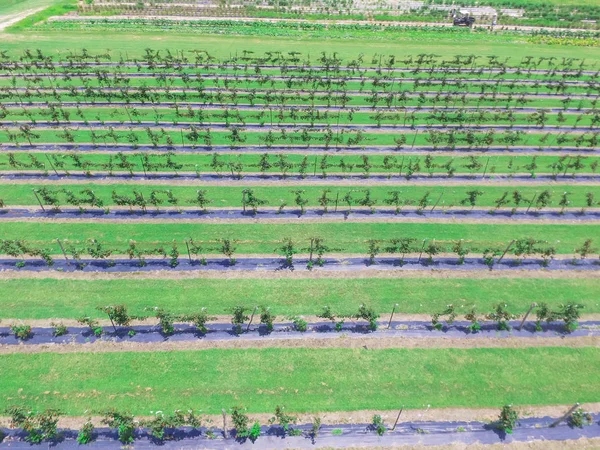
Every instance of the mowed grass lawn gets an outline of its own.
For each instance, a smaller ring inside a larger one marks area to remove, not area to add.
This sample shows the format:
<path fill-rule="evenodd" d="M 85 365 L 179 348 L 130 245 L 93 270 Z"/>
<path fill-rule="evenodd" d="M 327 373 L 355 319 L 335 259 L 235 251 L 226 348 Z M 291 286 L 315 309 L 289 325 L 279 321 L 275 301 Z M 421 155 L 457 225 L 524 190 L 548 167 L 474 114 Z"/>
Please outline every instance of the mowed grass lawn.
<path fill-rule="evenodd" d="M 600 348 L 575 348 L 476 349 L 378 350 L 350 349 L 262 349 L 119 353 L 27 354 L 4 355 L 0 371 L 0 411 L 13 404 L 23 404 L 40 409 L 48 407 L 58 408 L 70 415 L 83 415 L 86 410 L 98 411 L 110 407 L 129 410 L 133 413 L 149 415 L 150 411 L 192 408 L 211 414 L 220 413 L 221 409 L 243 404 L 251 412 L 272 412 L 276 405 L 285 405 L 290 412 L 307 412 L 379 409 L 419 408 L 429 404 L 433 407 L 500 407 L 504 404 L 527 405 L 587 403 L 600 400 L 597 384 L 597 375 L 600 368 Z"/>
<path fill-rule="evenodd" d="M 419 243 L 424 239 L 435 240 L 444 249 L 449 251 L 454 242 L 463 238 L 473 251 L 482 252 L 484 248 L 492 246 L 504 249 L 512 239 L 531 238 L 544 240 L 556 247 L 557 253 L 571 253 L 588 239 L 598 236 L 600 226 L 572 224 L 563 225 L 493 224 L 398 223 L 309 223 L 263 224 L 259 223 L 239 224 L 172 223 L 149 224 L 143 223 L 57 223 L 9 222 L 0 224 L 2 239 L 21 239 L 33 244 L 46 246 L 56 253 L 60 253 L 56 238 L 66 239 L 71 243 L 84 243 L 88 239 L 93 238 L 121 252 L 125 251 L 131 240 L 135 240 L 141 247 L 153 245 L 165 245 L 169 249 L 174 239 L 180 246 L 180 252 L 184 252 L 184 241 L 190 238 L 204 242 L 207 252 L 217 253 L 218 239 L 237 239 L 237 253 L 257 253 L 274 254 L 282 244 L 283 239 L 292 238 L 298 250 L 308 247 L 310 237 L 321 237 L 331 250 L 324 255 L 343 252 L 366 253 L 369 239 L 386 240 L 409 237 L 417 239 Z"/>
<path fill-rule="evenodd" d="M 160 307 L 175 313 L 195 313 L 205 306 L 210 314 L 226 314 L 225 309 L 238 305 L 264 305 L 281 318 L 296 314 L 313 315 L 320 312 L 322 306 L 330 306 L 336 314 L 354 314 L 361 303 L 370 304 L 378 313 L 389 313 L 397 302 L 397 319 L 402 320 L 402 313 L 430 314 L 441 311 L 450 303 L 455 305 L 459 314 L 467 313 L 474 304 L 481 314 L 490 311 L 495 303 L 508 303 L 512 312 L 523 314 L 532 302 L 547 302 L 551 307 L 571 300 L 585 305 L 584 314 L 600 313 L 600 304 L 597 294 L 600 290 L 600 279 L 532 279 L 528 278 L 488 279 L 463 279 L 459 278 L 437 279 L 258 279 L 198 279 L 176 280 L 147 279 L 142 281 L 133 279 L 98 280 L 34 279 L 0 280 L 0 290 L 3 294 L 0 303 L 0 318 L 7 319 L 3 326 L 8 326 L 10 319 L 26 319 L 76 318 L 87 316 L 106 318 L 95 307 L 118 304 L 127 304 L 130 314 L 147 315 L 146 307 Z"/>
<path fill-rule="evenodd" d="M 427 31 L 407 31 L 393 41 L 382 39 L 377 32 L 362 32 L 360 39 L 347 39 L 312 38 L 307 34 L 306 38 L 274 36 L 240 36 L 188 33 L 183 28 L 176 30 L 145 32 L 141 30 L 135 32 L 101 31 L 103 39 L 98 39 L 98 32 L 93 27 L 86 31 L 42 31 L 35 28 L 23 29 L 32 22 L 27 22 L 12 33 L 5 33 L 0 36 L 3 40 L 3 48 L 13 54 L 18 54 L 25 49 L 32 47 L 31 42 L 35 39 L 35 47 L 47 54 L 64 57 L 72 50 L 88 49 L 92 53 L 105 53 L 107 49 L 112 49 L 113 60 L 118 60 L 120 56 L 141 57 L 144 53 L 144 49 L 149 47 L 156 50 L 176 49 L 185 51 L 204 50 L 216 58 L 227 58 L 235 54 L 241 55 L 243 49 L 262 56 L 266 51 L 287 53 L 291 51 L 301 51 L 304 57 L 310 55 L 314 61 L 324 50 L 329 55 L 335 54 L 345 60 L 355 59 L 363 52 L 367 62 L 374 54 L 395 55 L 399 61 L 410 55 L 426 54 L 447 55 L 495 55 L 502 59 L 508 57 L 510 63 L 517 64 L 525 56 L 567 58 L 581 58 L 587 61 L 600 58 L 600 48 L 563 45 L 541 45 L 523 42 L 521 37 L 506 39 L 480 33 L 476 34 L 438 33 Z M 481 58 L 478 63 L 484 64 L 487 59 Z"/>

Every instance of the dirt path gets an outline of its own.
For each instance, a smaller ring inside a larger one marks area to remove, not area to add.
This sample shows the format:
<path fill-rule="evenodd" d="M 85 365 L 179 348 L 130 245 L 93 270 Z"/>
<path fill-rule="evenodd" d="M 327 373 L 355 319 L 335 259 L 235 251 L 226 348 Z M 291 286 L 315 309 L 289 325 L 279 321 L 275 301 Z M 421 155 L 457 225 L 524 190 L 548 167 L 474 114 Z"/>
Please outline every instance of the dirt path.
<path fill-rule="evenodd" d="M 38 344 L 16 345 L 0 345 L 0 354 L 15 354 L 56 353 L 60 354 L 88 352 L 95 353 L 173 351 L 219 349 L 296 348 L 362 348 L 366 350 L 373 350 L 397 348 L 409 349 L 448 348 L 468 349 L 477 348 L 504 348 L 559 347 L 579 348 L 584 347 L 600 347 L 600 337 L 588 336 L 565 338 L 561 337 L 551 338 L 497 338 L 475 339 L 451 338 L 385 338 L 362 335 L 358 338 L 349 337 L 342 332 L 338 338 L 322 338 L 309 336 L 298 339 L 259 340 L 261 339 L 215 341 L 209 340 L 177 341 L 168 341 L 157 343 L 143 343 L 98 341 L 84 344 Z"/>
<path fill-rule="evenodd" d="M 0 327 L 4 327 L 8 326 L 12 323 L 18 323 L 22 322 L 35 328 L 37 327 L 48 328 L 52 326 L 52 323 L 61 323 L 68 327 L 79 327 L 83 326 L 75 319 L 71 318 L 26 319 L 5 317 L 0 317 L 3 322 L 0 322 Z M 397 321 L 405 321 L 428 322 L 432 319 L 430 314 L 409 314 L 400 312 L 396 312 L 394 316 Z M 211 315 L 217 318 L 213 321 L 209 322 L 208 327 L 212 324 L 230 324 L 231 315 Z M 132 320 L 130 326 L 158 325 L 158 319 L 150 318 L 147 320 Z M 593 313 L 591 314 L 582 314 L 580 318 L 580 322 L 593 321 L 600 321 L 600 313 Z M 302 315 L 303 319 L 310 323 L 318 322 L 324 320 L 314 315 Z M 279 316 L 274 320 L 274 324 L 290 323 L 290 321 L 283 316 Z M 379 320 L 384 325 L 389 321 L 391 314 L 382 313 Z M 107 319 L 99 319 L 98 322 L 102 327 L 111 327 L 111 322 Z M 346 319 L 346 323 L 355 323 L 354 319 Z M 535 316 L 531 316 L 532 320 Z"/>
<path fill-rule="evenodd" d="M 7 28 L 12 25 L 24 19 L 29 16 L 34 14 L 44 9 L 45 8 L 33 8 L 35 9 L 30 9 L 20 13 L 6 16 L 0 17 L 0 32 L 2 32 Z"/>

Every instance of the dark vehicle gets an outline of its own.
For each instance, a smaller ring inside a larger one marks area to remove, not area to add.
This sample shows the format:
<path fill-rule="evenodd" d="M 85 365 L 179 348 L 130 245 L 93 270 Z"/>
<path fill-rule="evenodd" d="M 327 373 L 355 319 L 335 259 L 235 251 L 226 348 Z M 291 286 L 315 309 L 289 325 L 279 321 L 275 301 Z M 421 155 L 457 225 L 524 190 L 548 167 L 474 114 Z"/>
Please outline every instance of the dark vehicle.
<path fill-rule="evenodd" d="M 462 26 L 471 27 L 475 22 L 475 18 L 469 15 L 454 15 L 453 20 L 453 25 L 456 26 Z"/>

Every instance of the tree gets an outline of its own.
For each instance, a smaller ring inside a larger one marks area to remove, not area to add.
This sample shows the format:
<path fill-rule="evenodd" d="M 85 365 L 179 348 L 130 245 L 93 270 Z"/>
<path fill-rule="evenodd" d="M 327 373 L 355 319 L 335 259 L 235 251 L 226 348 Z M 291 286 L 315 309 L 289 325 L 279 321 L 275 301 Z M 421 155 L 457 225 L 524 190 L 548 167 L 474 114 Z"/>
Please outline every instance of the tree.
<path fill-rule="evenodd" d="M 250 310 L 246 307 L 241 305 L 237 305 L 239 306 L 232 307 L 225 310 L 231 312 L 232 316 L 231 322 L 234 327 L 236 334 L 241 334 L 242 330 L 242 325 L 251 318 L 246 313 Z"/>
<path fill-rule="evenodd" d="M 323 256 L 325 252 L 329 251 L 329 249 L 323 242 L 325 241 L 319 237 L 311 237 L 310 240 L 310 246 L 307 250 L 309 251 L 309 259 L 307 265 L 307 267 L 310 271 L 313 267 L 315 262 L 318 266 L 323 267 L 325 260 L 324 262 Z M 316 254 L 318 258 L 313 262 L 313 255 Z"/>
<path fill-rule="evenodd" d="M 83 325 L 86 325 L 94 335 L 94 336 L 99 337 L 101 336 L 103 332 L 103 328 L 99 325 L 99 322 L 95 319 L 90 318 L 92 317 L 82 317 L 78 319 L 77 318 L 77 322 Z"/>
<path fill-rule="evenodd" d="M 522 239 L 515 240 L 513 252 L 516 257 L 522 257 L 522 259 L 517 259 L 517 263 L 521 263 L 525 258 L 535 252 L 535 244 L 539 242 L 532 238 L 526 238 Z"/>
<path fill-rule="evenodd" d="M 123 305 L 113 305 L 101 307 L 97 307 L 96 309 L 106 314 L 109 318 L 113 327 L 115 332 L 117 331 L 116 326 L 120 326 L 127 327 L 129 326 L 133 318 L 128 314 L 126 305 L 122 304 Z"/>
<path fill-rule="evenodd" d="M 297 417 L 289 415 L 285 413 L 285 407 L 277 405 L 275 409 L 274 417 L 269 420 L 269 423 L 273 423 L 278 422 L 283 429 L 284 435 L 290 432 L 290 424 L 295 424 L 297 421 Z"/>
<path fill-rule="evenodd" d="M 181 318 L 161 308 L 156 307 L 151 309 L 155 312 L 155 316 L 159 321 L 159 325 L 161 329 L 161 333 L 166 336 L 172 335 L 175 331 L 174 324 L 176 320 Z"/>
<path fill-rule="evenodd" d="M 387 430 L 384 423 L 382 418 L 381 415 L 374 415 L 372 421 L 372 427 L 379 436 L 382 436 Z"/>
<path fill-rule="evenodd" d="M 368 247 L 368 251 L 369 259 L 367 265 L 372 265 L 376 264 L 375 258 L 379 253 L 380 249 L 379 242 L 381 241 L 375 240 L 369 240 L 367 241 Z"/>
<path fill-rule="evenodd" d="M 88 418 L 82 427 L 77 436 L 77 441 L 79 445 L 84 445 L 88 444 L 94 440 L 94 436 L 95 428 L 92 422 L 91 423 L 91 418 Z"/>
<path fill-rule="evenodd" d="M 205 212 L 207 211 L 207 206 L 213 202 L 212 200 L 208 199 L 206 195 L 207 191 L 205 190 L 199 190 L 195 191 L 197 192 L 196 198 L 192 200 L 195 203 Z"/>
<path fill-rule="evenodd" d="M 192 322 L 196 328 L 201 332 L 199 333 L 205 334 L 209 331 L 206 325 L 209 321 L 217 320 L 217 317 L 209 316 L 206 308 L 201 308 L 200 312 L 185 316 L 182 317 L 183 320 Z"/>
<path fill-rule="evenodd" d="M 564 321 L 566 330 L 570 333 L 574 331 L 578 328 L 578 321 L 580 317 L 580 309 L 584 309 L 583 305 L 577 304 L 572 302 L 568 302 L 568 303 L 560 305 L 559 310 L 557 314 Z"/>
<path fill-rule="evenodd" d="M 386 252 L 393 254 L 400 253 L 401 255 L 399 262 L 400 266 L 404 264 L 404 258 L 407 253 L 411 253 L 414 249 L 414 244 L 418 241 L 413 238 L 401 238 L 399 239 L 392 239 L 390 242 L 390 246 L 386 248 Z"/>
<path fill-rule="evenodd" d="M 428 258 L 427 263 L 432 265 L 433 261 L 433 256 L 438 254 L 440 251 L 440 247 L 435 242 L 435 240 L 429 240 L 423 251 L 427 254 L 428 254 Z"/>
<path fill-rule="evenodd" d="M 285 267 L 291 269 L 289 270 L 294 270 L 293 257 L 297 252 L 294 246 L 294 243 L 291 238 L 285 238 L 281 243 L 281 247 L 278 248 L 278 251 L 284 256 L 285 260 Z"/>
<path fill-rule="evenodd" d="M 258 210 L 258 207 L 263 205 L 268 204 L 268 201 L 260 199 L 256 197 L 252 189 L 244 189 L 242 192 L 242 203 L 244 213 L 248 205 L 251 209 L 252 207 L 253 214 L 256 215 Z"/>
<path fill-rule="evenodd" d="M 11 419 L 10 426 L 14 428 L 22 428 L 26 435 L 25 440 L 32 444 L 39 444 L 45 440 L 54 440 L 58 435 L 57 423 L 59 419 L 63 414 L 60 410 L 54 409 L 47 409 L 42 412 L 34 411 L 28 411 L 24 408 L 19 406 L 13 406 L 8 408 L 4 411 Z"/>
<path fill-rule="evenodd" d="M 318 316 L 317 317 L 329 320 L 335 325 L 335 330 L 337 331 L 341 331 L 344 323 L 345 322 L 342 316 L 338 318 L 342 320 L 336 320 L 336 318 L 331 309 L 329 306 L 324 306 L 321 313 L 316 315 Z"/>
<path fill-rule="evenodd" d="M 328 212 L 328 205 L 332 204 L 333 200 L 328 197 L 328 194 L 332 192 L 331 191 L 330 189 L 323 189 L 325 190 L 321 191 L 321 195 L 318 200 L 320 206 L 323 207 L 323 212 L 326 213 Z"/>
<path fill-rule="evenodd" d="M 395 207 L 395 211 L 394 209 L 395 214 L 399 214 L 404 204 L 407 204 L 407 202 L 402 200 L 400 196 L 402 192 L 400 191 L 391 191 L 387 193 L 390 197 L 383 200 L 384 203 L 388 205 Z"/>
<path fill-rule="evenodd" d="M 453 251 L 458 255 L 458 264 L 460 265 L 464 264 L 465 258 L 465 256 L 469 253 L 469 249 L 464 245 L 464 241 L 465 240 L 461 239 L 457 241 L 456 242 L 453 247 Z"/>
<path fill-rule="evenodd" d="M 497 199 L 494 201 L 495 207 L 494 209 L 489 212 L 493 213 L 498 209 L 508 204 L 509 203 L 508 196 L 508 191 L 505 191 L 502 196 Z"/>
<path fill-rule="evenodd" d="M 245 409 L 241 406 L 236 406 L 231 409 L 231 414 L 234 427 L 235 431 L 236 439 L 244 440 L 249 437 L 250 432 L 249 425 L 249 417 L 244 413 Z"/>
<path fill-rule="evenodd" d="M 369 330 L 373 331 L 377 330 L 378 325 L 377 324 L 377 319 L 379 319 L 380 315 L 376 313 L 372 307 L 368 307 L 363 304 L 361 304 L 357 313 L 354 317 L 356 320 L 361 319 L 365 320 L 369 322 Z"/>
<path fill-rule="evenodd" d="M 596 250 L 592 248 L 592 244 L 593 240 L 591 239 L 587 239 L 583 244 L 582 246 L 575 250 L 580 256 L 582 260 L 586 258 L 587 256 L 595 251 Z"/>
<path fill-rule="evenodd" d="M 470 205 L 472 210 L 475 206 L 476 206 L 477 198 L 483 194 L 483 192 L 479 190 L 470 190 L 472 191 L 467 191 L 467 197 L 459 202 L 462 205 Z"/>
<path fill-rule="evenodd" d="M 134 441 L 134 432 L 135 428 L 133 415 L 127 412 L 120 412 L 114 409 L 111 409 L 104 412 L 103 415 L 102 423 L 111 428 L 116 428 L 118 431 L 118 439 L 124 444 L 132 444 Z"/>
<path fill-rule="evenodd" d="M 204 248 L 202 244 L 202 241 L 194 241 L 191 237 L 186 243 L 188 249 L 190 253 L 190 254 L 194 254 L 197 259 L 198 255 L 201 255 L 200 262 L 201 265 L 207 265 L 206 257 L 202 255 Z"/>
<path fill-rule="evenodd" d="M 472 306 L 472 309 L 466 314 L 465 315 L 465 319 L 471 322 L 471 325 L 467 328 L 473 333 L 475 333 L 481 330 L 481 325 L 476 312 L 476 308 Z"/>
<path fill-rule="evenodd" d="M 365 189 L 367 190 L 364 190 L 365 196 L 358 201 L 359 205 L 364 207 L 368 207 L 370 210 L 371 214 L 375 214 L 375 210 L 374 205 L 376 205 L 376 200 L 375 200 L 371 198 L 371 194 L 369 189 Z"/>
<path fill-rule="evenodd" d="M 220 239 L 219 241 L 221 244 L 219 251 L 229 259 L 229 265 L 236 265 L 236 260 L 233 256 L 237 248 L 236 246 L 237 240 L 225 239 Z"/>
<path fill-rule="evenodd" d="M 513 320 L 518 318 L 519 316 L 511 313 L 507 311 L 507 304 L 500 303 L 494 306 L 494 310 L 490 313 L 486 315 L 486 319 L 491 320 L 497 322 L 498 330 L 502 330 L 509 331 L 510 329 L 509 320 Z"/>
<path fill-rule="evenodd" d="M 498 429 L 508 434 L 512 434 L 514 428 L 518 420 L 518 414 L 512 407 L 512 405 L 506 405 L 502 408 L 497 425 Z"/>
<path fill-rule="evenodd" d="M 295 203 L 299 208 L 300 206 L 300 215 L 303 215 L 305 212 L 305 207 L 307 203 L 308 205 L 308 200 L 302 196 L 305 192 L 305 190 L 295 190 L 293 191 L 289 191 L 294 194 L 295 194 L 295 200 L 294 198 Z"/>
<path fill-rule="evenodd" d="M 438 313 L 434 313 L 432 316 L 432 325 L 435 330 L 441 331 L 443 327 L 442 323 L 440 322 L 440 318 L 446 316 L 446 322 L 448 326 L 452 325 L 457 315 L 455 311 L 455 307 L 453 304 L 449 304 L 442 312 Z"/>
<path fill-rule="evenodd" d="M 266 326 L 267 330 L 269 333 L 273 331 L 273 322 L 274 322 L 276 318 L 277 317 L 270 312 L 270 308 L 262 306 L 261 308 L 260 323 L 264 324 Z"/>

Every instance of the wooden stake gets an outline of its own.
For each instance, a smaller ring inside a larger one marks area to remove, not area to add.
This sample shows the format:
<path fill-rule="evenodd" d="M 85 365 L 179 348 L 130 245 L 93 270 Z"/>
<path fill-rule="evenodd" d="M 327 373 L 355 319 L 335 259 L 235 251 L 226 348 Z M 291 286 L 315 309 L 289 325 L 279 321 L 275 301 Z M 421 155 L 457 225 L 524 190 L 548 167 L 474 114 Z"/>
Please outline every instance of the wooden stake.
<path fill-rule="evenodd" d="M 526 211 L 526 213 L 528 213 L 535 200 L 537 196 L 537 191 L 536 193 L 533 197 Z"/>
<path fill-rule="evenodd" d="M 560 424 L 563 421 L 568 417 L 579 407 L 580 407 L 580 403 L 575 403 L 575 405 L 569 409 L 566 413 L 554 422 L 548 426 L 550 427 L 548 428 L 553 428 Z"/>
<path fill-rule="evenodd" d="M 227 415 L 225 409 L 222 409 L 223 423 L 223 434 L 225 439 L 227 439 L 229 438 L 227 426 Z"/>
<path fill-rule="evenodd" d="M 391 431 L 394 431 L 396 427 L 400 417 L 403 411 L 403 407 L 402 407 L 399 412 L 396 419 L 394 424 L 392 428 L 391 427 Z"/>
<path fill-rule="evenodd" d="M 35 189 L 32 189 L 33 192 L 38 202 L 39 203 L 42 210 L 44 212 L 46 211 Z"/>
<path fill-rule="evenodd" d="M 246 332 L 248 332 L 254 317 L 255 313 L 258 308 L 258 306 L 255 306 L 255 307 L 250 318 L 250 320 L 248 324 Z"/>
<path fill-rule="evenodd" d="M 488 157 L 486 163 L 483 173 L 482 178 L 485 178 L 486 172 L 487 174 L 487 169 L 490 159 L 490 157 Z"/>
<path fill-rule="evenodd" d="M 518 331 L 521 331 L 524 324 L 527 318 L 534 308 L 537 307 L 537 303 L 533 302 L 535 303 L 532 303 L 529 309 L 525 315 L 524 316 L 518 328 Z"/>
<path fill-rule="evenodd" d="M 45 155 L 50 165 L 57 176 L 59 175 L 55 167 L 52 163 L 48 155 L 47 154 Z"/>
<path fill-rule="evenodd" d="M 418 260 L 418 263 L 420 263 L 421 259 L 425 244 L 427 240 L 428 239 L 424 239 L 423 242 L 422 246 Z"/>
<path fill-rule="evenodd" d="M 388 329 L 390 328 L 393 317 L 393 316 L 395 312 L 396 307 L 398 307 L 398 304 L 395 304 L 392 311 L 388 325 Z"/>
<path fill-rule="evenodd" d="M 509 244 L 496 264 L 499 264 L 506 254 L 512 245 L 514 244 L 515 240 L 513 239 Z"/>
<path fill-rule="evenodd" d="M 147 176 L 144 160 L 143 160 L 142 156 L 140 156 L 142 167 L 143 167 L 144 175 Z"/>
<path fill-rule="evenodd" d="M 188 258 L 191 265 L 192 261 L 189 245 L 188 240 L 185 240 L 186 248 L 187 248 Z"/>
<path fill-rule="evenodd" d="M 438 198 L 436 202 L 430 211 L 431 212 L 433 212 L 435 208 L 436 208 L 444 193 L 443 191 Z"/>
<path fill-rule="evenodd" d="M 60 240 L 57 238 L 56 240 L 60 247 L 68 266 L 70 266 L 70 263 L 67 257 L 66 253 L 62 244 Z"/>

